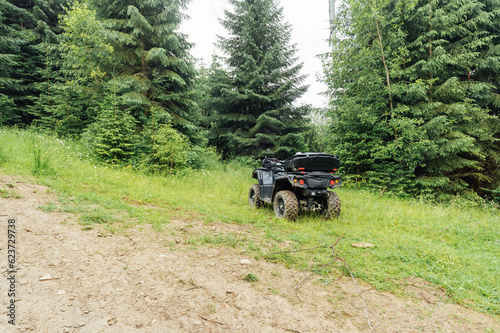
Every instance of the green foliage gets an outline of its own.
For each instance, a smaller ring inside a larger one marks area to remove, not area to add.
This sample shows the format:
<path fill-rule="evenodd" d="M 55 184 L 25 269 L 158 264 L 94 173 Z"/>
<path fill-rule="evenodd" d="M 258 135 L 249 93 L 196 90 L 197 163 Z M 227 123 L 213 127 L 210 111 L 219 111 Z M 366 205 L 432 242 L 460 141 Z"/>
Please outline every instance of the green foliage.
<path fill-rule="evenodd" d="M 46 93 L 50 94 L 51 78 L 49 69 L 58 64 L 50 62 L 47 56 L 48 46 L 57 42 L 58 26 L 58 15 L 62 13 L 66 1 L 47 0 L 26 2 L 17 0 L 7 1 L 1 0 L 0 5 L 0 20 L 6 25 L 0 24 L 0 51 L 1 62 L 0 69 L 0 87 L 3 93 L 13 100 L 15 117 L 10 119 L 9 124 L 16 123 L 30 124 L 33 119 L 38 117 L 42 112 L 36 105 L 41 94 Z M 7 52 L 3 52 L 6 47 Z"/>
<path fill-rule="evenodd" d="M 69 81 L 65 84 L 84 84 L 91 80 L 98 84 L 110 74 L 106 72 L 111 66 L 113 52 L 113 48 L 105 37 L 105 29 L 102 22 L 97 20 L 95 10 L 89 9 L 87 4 L 75 2 L 67 9 L 66 15 L 62 16 L 60 24 L 63 30 L 61 47 L 64 53 L 64 70 L 70 76 Z"/>
<path fill-rule="evenodd" d="M 310 124 L 308 131 L 305 134 L 307 145 L 307 151 L 314 152 L 323 152 L 328 150 L 329 143 L 331 139 L 329 133 L 329 128 L 331 125 L 331 121 L 327 114 L 327 109 L 321 109 L 311 109 L 308 113 L 307 117 Z"/>
<path fill-rule="evenodd" d="M 499 54 L 498 43 L 499 4 L 490 3 L 486 5 L 475 0 L 466 0 L 457 2 L 392 0 L 375 3 L 352 0 L 344 4 L 335 23 L 336 30 L 335 49 L 325 60 L 326 80 L 330 88 L 332 109 L 330 113 L 332 120 L 330 150 L 342 157 L 344 169 L 347 173 L 366 180 L 373 186 L 382 190 L 389 189 L 400 194 L 411 193 L 432 197 L 438 193 L 459 193 L 471 188 L 479 192 L 481 187 L 494 187 L 499 174 L 500 157 L 499 140 L 500 133 L 498 99 Z"/>
<path fill-rule="evenodd" d="M 54 172 L 50 164 L 50 157 L 43 151 L 39 141 L 35 137 L 31 143 L 32 155 L 32 166 L 31 173 L 34 175 L 48 174 Z"/>
<path fill-rule="evenodd" d="M 162 124 L 151 134 L 151 139 L 153 142 L 153 147 L 149 163 L 151 164 L 150 168 L 154 170 L 165 171 L 170 171 L 177 168 L 185 167 L 188 160 L 188 153 L 190 150 L 189 141 L 177 131 L 168 123 Z"/>
<path fill-rule="evenodd" d="M 190 150 L 187 153 L 186 157 L 188 158 L 186 163 L 189 168 L 196 169 L 216 169 L 220 167 L 220 158 L 216 151 L 214 147 L 208 147 L 204 148 L 197 146 L 192 146 Z"/>
<path fill-rule="evenodd" d="M 161 124 L 171 122 L 174 128 L 187 135 L 193 144 L 204 146 L 207 141 L 203 131 L 199 131 L 200 116 L 193 89 L 196 76 L 186 36 L 176 31 L 183 18 L 181 10 L 186 9 L 186 1 L 180 0 L 167 3 L 158 0 L 149 2 L 91 1 L 72 2 L 49 0 L 30 2 L 0 0 L 0 105 L 2 109 L 0 124 L 29 123 L 52 130 L 63 136 L 79 137 L 84 132 L 89 133 L 108 126 L 102 123 L 110 117 L 102 115 L 109 113 L 109 104 L 103 108 L 102 102 L 112 95 L 114 112 L 131 115 L 136 119 L 134 131 L 141 132 L 153 118 L 153 110 L 157 110 L 157 118 L 151 121 Z M 129 156 L 129 150 L 123 147 L 122 152 L 112 152 L 107 157 L 102 149 L 94 152 L 106 160 L 117 162 L 116 158 Z M 93 141 L 110 141 L 101 137 Z M 87 128 L 96 122 L 101 123 Z"/>
<path fill-rule="evenodd" d="M 8 159 L 9 159 L 8 154 L 4 147 L 0 147 L 0 166 L 6 163 L 7 163 Z"/>
<path fill-rule="evenodd" d="M 171 121 L 174 128 L 185 134 L 195 143 L 199 143 L 197 134 L 198 108 L 195 102 L 193 89 L 196 75 L 192 58 L 188 52 L 192 45 L 187 42 L 186 36 L 175 31 L 182 21 L 181 9 L 185 9 L 186 1 L 178 0 L 167 3 L 159 0 L 147 1 L 130 1 L 108 0 L 106 1 L 90 1 L 106 28 L 106 35 L 115 52 L 113 59 L 117 100 L 119 107 L 128 110 L 142 126 L 147 126 L 153 116 L 153 112 L 163 115 L 168 114 L 168 118 L 164 119 L 155 118 L 154 122 L 165 123 Z"/>
<path fill-rule="evenodd" d="M 170 122 L 167 123 L 151 125 L 142 134 L 141 154 L 139 163 L 146 169 L 154 172 L 171 173 L 183 168 L 198 169 L 215 168 L 219 167 L 219 157 L 214 148 L 203 148 L 196 145 L 192 145 L 186 136 L 175 130 Z"/>
<path fill-rule="evenodd" d="M 184 1 L 173 2 L 167 6 L 161 1 L 130 3 L 121 3 L 117 1 L 76 1 L 65 7 L 65 12 L 60 17 L 58 35 L 53 34 L 51 39 L 45 39 L 38 46 L 38 56 L 41 66 L 38 72 L 44 80 L 39 86 L 40 94 L 31 113 L 35 116 L 35 125 L 50 129 L 63 136 L 79 137 L 83 135 L 91 150 L 100 160 L 112 163 L 124 163 L 139 155 L 136 135 L 153 122 L 159 127 L 163 124 L 170 129 L 168 134 L 179 139 L 182 135 L 175 130 L 182 130 L 194 144 L 204 145 L 203 132 L 197 130 L 198 108 L 194 100 L 192 91 L 196 74 L 188 51 L 191 46 L 184 35 L 174 32 L 182 17 L 180 10 L 185 7 Z M 178 154 L 170 160 L 166 156 L 174 154 L 160 147 L 151 147 L 156 153 L 151 159 L 154 165 L 182 166 L 188 160 L 196 160 L 199 154 L 193 153 L 180 159 Z"/>
<path fill-rule="evenodd" d="M 289 156 L 304 147 L 305 142 L 302 133 L 304 126 L 304 117 L 308 107 L 296 107 L 292 105 L 308 88 L 302 85 L 304 77 L 299 74 L 302 64 L 297 65 L 295 56 L 296 50 L 295 45 L 290 45 L 291 28 L 289 24 L 283 22 L 283 11 L 274 0 L 239 1 L 231 0 L 235 12 L 226 11 L 222 25 L 229 31 L 229 38 L 220 37 L 218 45 L 227 57 L 223 58 L 227 70 L 219 63 L 219 59 L 215 58 L 210 70 L 209 90 L 210 102 L 206 108 L 213 117 L 212 143 L 218 148 L 224 158 L 234 155 L 249 155 L 261 157 L 269 147 L 274 149 L 278 157 Z"/>
<path fill-rule="evenodd" d="M 103 102 L 97 120 L 89 126 L 83 136 L 89 146 L 91 151 L 101 160 L 108 163 L 122 163 L 133 157 L 137 141 L 135 130 L 136 127 L 134 118 L 125 111 L 114 108 L 109 98 Z"/>
<path fill-rule="evenodd" d="M 248 282 L 255 282 L 259 281 L 258 277 L 254 274 L 253 273 L 249 273 L 243 277 L 243 281 L 244 280 Z"/>
<path fill-rule="evenodd" d="M 27 83 L 24 76 L 26 68 L 22 67 L 29 67 L 26 57 L 30 57 L 27 53 L 33 38 L 30 31 L 23 31 L 19 26 L 21 21 L 28 20 L 30 16 L 27 10 L 18 6 L 15 1 L 10 1 L 0 0 L 0 93 L 0 104 L 2 115 L 0 115 L 0 122 L 3 124 L 12 124 L 17 123 L 26 110 L 21 110 L 25 103 L 27 92 Z"/>
<path fill-rule="evenodd" d="M 493 200 L 497 203 L 500 204 L 500 187 L 499 187 L 495 189 L 487 189 L 483 188 L 484 191 L 486 191 L 487 195 Z M 0 162 L 1 164 L 1 159 Z"/>
<path fill-rule="evenodd" d="M 18 118 L 14 111 L 15 109 L 15 104 L 13 100 L 6 95 L 2 94 L 0 94 L 0 126 L 4 125 L 5 124 L 10 124 L 14 123 L 15 119 Z"/>
<path fill-rule="evenodd" d="M 99 111 L 97 107 L 109 90 L 108 83 L 113 77 L 110 73 L 113 53 L 113 49 L 105 36 L 105 29 L 102 23 L 96 19 L 95 11 L 90 9 L 86 3 L 73 2 L 67 9 L 65 14 L 61 16 L 60 24 L 62 31 L 58 39 L 60 43 L 51 45 L 45 42 L 47 65 L 45 76 L 47 77 L 46 91 L 42 93 L 36 104 L 38 111 L 35 123 L 39 126 L 51 129 L 64 136 L 79 136 L 90 123 L 94 122 Z"/>

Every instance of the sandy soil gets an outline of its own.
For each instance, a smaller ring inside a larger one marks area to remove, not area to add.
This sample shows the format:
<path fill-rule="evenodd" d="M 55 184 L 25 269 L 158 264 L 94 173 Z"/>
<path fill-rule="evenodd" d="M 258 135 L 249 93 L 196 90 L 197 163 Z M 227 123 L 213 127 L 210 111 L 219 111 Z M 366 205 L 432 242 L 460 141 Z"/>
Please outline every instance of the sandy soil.
<path fill-rule="evenodd" d="M 217 223 L 207 224 L 200 221 L 173 221 L 167 226 L 171 230 L 186 230 L 171 237 L 170 231 L 156 232 L 146 225 L 129 230 L 128 235 L 107 235 L 104 229 L 83 230 L 74 215 L 57 212 L 45 213 L 38 207 L 57 199 L 47 188 L 16 177 L 0 175 L 0 189 L 21 197 L 0 198 L 0 270 L 4 273 L 0 280 L 0 332 L 371 332 L 361 300 L 352 281 L 346 277 L 337 278 L 327 285 L 317 284 L 317 278 L 308 280 L 302 285 L 298 298 L 294 285 L 306 276 L 307 272 L 288 269 L 281 265 L 257 260 L 236 249 L 213 245 L 194 248 L 185 242 L 192 233 L 224 234 L 231 232 L 245 233 L 252 227 Z M 360 282 L 360 287 L 373 330 L 379 332 L 500 332 L 500 324 L 497 318 L 450 303 L 442 291 L 420 280 L 408 280 L 408 298 L 402 299 L 388 293 L 379 292 Z M 8 288 L 7 273 L 7 217 L 16 217 L 18 229 L 17 239 L 16 328 L 7 323 Z M 248 282 L 242 279 L 249 272 L 259 277 L 258 282 Z M 242 259 L 249 259 L 251 264 L 241 264 Z M 41 282 L 48 274 L 50 279 Z M 175 245 L 166 247 L 167 242 Z"/>

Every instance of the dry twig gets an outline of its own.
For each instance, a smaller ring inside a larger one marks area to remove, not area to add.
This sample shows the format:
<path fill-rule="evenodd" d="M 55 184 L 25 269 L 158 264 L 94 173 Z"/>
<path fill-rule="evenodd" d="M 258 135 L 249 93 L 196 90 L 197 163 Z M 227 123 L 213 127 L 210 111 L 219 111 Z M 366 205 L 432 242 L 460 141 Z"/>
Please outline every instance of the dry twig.
<path fill-rule="evenodd" d="M 212 320 L 211 320 L 200 315 L 200 318 L 208 322 L 209 322 L 221 325 L 225 325 L 227 324 L 219 322 Z"/>
<path fill-rule="evenodd" d="M 343 263 L 343 264 L 347 269 L 349 273 L 351 278 L 355 285 L 359 296 L 363 304 L 365 312 L 367 322 L 372 332 L 375 332 L 370 320 L 367 308 L 363 297 L 356 280 L 350 268 L 345 260 L 335 254 L 335 247 L 340 240 L 341 240 L 342 236 L 341 235 L 332 245 L 322 246 L 298 250 L 279 252 L 274 252 L 266 255 L 287 253 L 307 251 L 320 248 L 331 248 L 331 254 L 334 259 L 326 264 L 319 266 L 318 269 L 321 268 L 328 267 L 332 264 L 337 260 Z M 296 285 L 295 289 L 298 300 L 302 301 L 298 294 L 298 290 L 303 283 L 312 276 L 315 272 L 313 271 L 306 277 Z"/>

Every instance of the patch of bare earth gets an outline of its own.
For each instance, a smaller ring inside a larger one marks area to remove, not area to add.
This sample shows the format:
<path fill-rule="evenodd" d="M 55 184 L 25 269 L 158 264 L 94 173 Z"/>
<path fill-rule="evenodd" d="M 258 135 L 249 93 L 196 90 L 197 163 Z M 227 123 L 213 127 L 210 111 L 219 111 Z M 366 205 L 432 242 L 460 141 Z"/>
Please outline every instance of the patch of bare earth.
<path fill-rule="evenodd" d="M 318 277 L 307 280 L 301 287 L 298 298 L 294 285 L 309 273 L 288 269 L 279 264 L 256 260 L 237 249 L 222 246 L 206 245 L 195 248 L 185 242 L 192 232 L 209 234 L 244 233 L 253 227 L 223 224 L 207 224 L 197 221 L 172 221 L 163 232 L 153 231 L 150 226 L 142 226 L 127 230 L 128 234 L 103 237 L 103 229 L 83 230 L 74 215 L 57 212 L 45 213 L 38 207 L 56 199 L 43 187 L 12 176 L 0 176 L 0 189 L 15 191 L 13 196 L 0 199 L 0 270 L 7 270 L 7 217 L 16 217 L 18 221 L 17 248 L 17 268 L 16 327 L 7 323 L 8 282 L 5 272 L 0 281 L 0 332 L 270 332 L 370 332 L 364 308 L 351 278 L 341 277 L 325 285 L 317 283 Z M 379 292 L 360 282 L 360 287 L 374 332 L 471 332 L 500 331 L 500 326 L 497 318 L 449 303 L 443 293 L 422 281 L 408 281 L 411 298 L 401 299 L 389 293 Z M 250 283 L 241 278 L 252 272 L 260 281 Z M 171 230 L 186 230 L 172 237 Z M 241 259 L 249 259 L 251 264 L 241 264 Z M 39 280 L 50 275 L 49 280 Z"/>

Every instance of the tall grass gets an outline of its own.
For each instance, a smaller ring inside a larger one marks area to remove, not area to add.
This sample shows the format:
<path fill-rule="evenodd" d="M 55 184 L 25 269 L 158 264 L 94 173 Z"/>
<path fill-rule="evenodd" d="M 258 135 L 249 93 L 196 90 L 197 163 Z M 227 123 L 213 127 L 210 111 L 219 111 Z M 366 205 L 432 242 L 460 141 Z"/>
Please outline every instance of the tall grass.
<path fill-rule="evenodd" d="M 292 267 L 310 269 L 311 263 L 322 264 L 331 260 L 328 252 L 320 249 L 310 252 L 265 256 L 270 252 L 279 250 L 289 244 L 296 249 L 332 244 L 339 236 L 344 237 L 336 247 L 340 256 L 347 260 L 356 275 L 380 290 L 403 293 L 407 284 L 416 276 L 444 289 L 455 302 L 486 312 L 500 314 L 500 212 L 491 207 L 457 201 L 454 205 L 443 206 L 412 199 L 404 200 L 382 196 L 364 190 L 343 188 L 337 191 L 342 201 L 342 213 L 339 220 L 325 221 L 312 214 L 302 214 L 296 222 L 276 219 L 270 208 L 254 210 L 247 204 L 247 191 L 254 180 L 250 177 L 252 169 L 239 163 L 210 163 L 211 168 L 202 170 L 185 170 L 174 176 L 148 175 L 131 166 L 123 168 L 96 164 L 77 142 L 58 139 L 32 131 L 3 129 L 0 133 L 3 151 L 9 152 L 0 171 L 33 177 L 56 191 L 60 197 L 55 205 L 61 210 L 80 214 L 86 230 L 96 224 L 104 224 L 107 231 L 125 230 L 135 224 L 151 224 L 158 230 L 168 230 L 171 219 L 182 218 L 224 223 L 253 225 L 246 236 L 232 234 L 215 237 L 203 235 L 191 237 L 188 241 L 191 245 L 220 244 L 245 249 L 254 256 L 283 262 Z M 50 172 L 32 173 L 33 151 L 31 140 L 37 140 L 42 155 L 46 157 Z M 360 241 L 369 242 L 377 246 L 369 249 L 358 249 L 349 245 Z M 326 275 L 330 273 L 331 268 L 317 272 Z"/>
<path fill-rule="evenodd" d="M 31 172 L 35 175 L 40 175 L 46 173 L 50 173 L 51 169 L 49 156 L 46 155 L 38 144 L 36 138 L 32 142 L 32 148 L 31 146 L 32 154 L 32 168 Z"/>
<path fill-rule="evenodd" d="M 0 166 L 6 163 L 8 159 L 8 154 L 4 146 L 0 145 Z"/>

